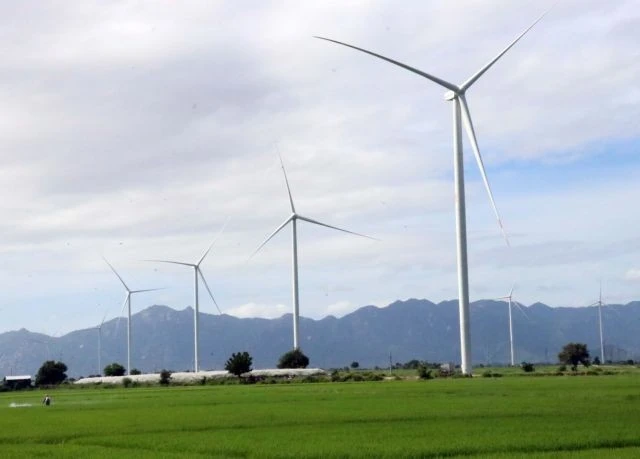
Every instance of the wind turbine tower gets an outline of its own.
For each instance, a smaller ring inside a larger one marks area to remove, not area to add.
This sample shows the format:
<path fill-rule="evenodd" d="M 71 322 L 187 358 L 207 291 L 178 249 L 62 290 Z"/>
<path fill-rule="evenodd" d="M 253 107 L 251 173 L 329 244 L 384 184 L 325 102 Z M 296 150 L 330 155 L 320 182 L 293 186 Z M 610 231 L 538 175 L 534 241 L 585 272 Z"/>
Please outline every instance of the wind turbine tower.
<path fill-rule="evenodd" d="M 126 291 L 126 296 L 122 306 L 123 310 L 126 304 L 127 308 L 127 374 L 130 374 L 131 368 L 131 340 L 132 336 L 131 329 L 131 296 L 138 293 L 154 291 L 160 290 L 159 288 L 149 289 L 135 290 L 131 290 L 127 285 L 122 278 L 117 272 L 113 266 L 104 258 L 104 260 L 123 285 Z"/>
<path fill-rule="evenodd" d="M 204 276 L 200 266 L 217 240 L 217 236 L 216 238 L 195 264 L 191 263 L 167 260 L 147 260 L 147 261 L 181 265 L 193 268 L 194 276 L 194 359 L 194 371 L 199 372 L 199 289 L 199 278 L 201 279 L 209 295 L 220 314 L 222 314 L 220 309 Z"/>
<path fill-rule="evenodd" d="M 508 300 L 508 312 L 509 332 L 510 354 L 510 365 L 515 366 L 514 342 L 513 335 L 512 310 L 512 301 L 513 291 L 514 287 L 512 287 L 510 291 L 508 296 L 497 298 L 499 300 Z"/>
<path fill-rule="evenodd" d="M 493 197 L 480 153 L 466 98 L 466 91 L 535 25 L 546 15 L 547 11 L 488 63 L 459 86 L 400 62 L 370 51 L 346 43 L 323 37 L 314 37 L 357 50 L 383 60 L 419 75 L 435 83 L 448 90 L 444 95 L 444 99 L 452 102 L 453 112 L 453 139 L 456 215 L 457 257 L 460 332 L 461 348 L 461 368 L 463 374 L 470 374 L 472 370 L 471 361 L 471 344 L 470 333 L 467 246 L 463 158 L 462 133 L 462 122 L 469 138 L 490 201 L 506 242 L 510 245 Z"/>
<path fill-rule="evenodd" d="M 250 259 L 257 253 L 279 232 L 288 224 L 291 222 L 292 226 L 292 286 L 293 308 L 293 345 L 294 349 L 299 349 L 299 295 L 298 274 L 297 221 L 299 220 L 354 235 L 371 239 L 376 239 L 369 236 L 333 226 L 302 216 L 296 212 L 285 168 L 280 156 L 281 164 L 289 197 L 291 212 L 290 216 L 270 235 L 262 242 L 249 258 Z"/>

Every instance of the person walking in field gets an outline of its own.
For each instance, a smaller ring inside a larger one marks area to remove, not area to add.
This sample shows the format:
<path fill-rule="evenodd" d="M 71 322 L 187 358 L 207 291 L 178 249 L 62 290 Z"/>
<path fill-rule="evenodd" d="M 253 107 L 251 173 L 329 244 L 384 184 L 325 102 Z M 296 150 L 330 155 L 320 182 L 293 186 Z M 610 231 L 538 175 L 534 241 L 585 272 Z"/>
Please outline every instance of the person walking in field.
<path fill-rule="evenodd" d="M 51 404 L 51 398 L 46 394 L 42 402 L 43 405 L 48 406 Z"/>

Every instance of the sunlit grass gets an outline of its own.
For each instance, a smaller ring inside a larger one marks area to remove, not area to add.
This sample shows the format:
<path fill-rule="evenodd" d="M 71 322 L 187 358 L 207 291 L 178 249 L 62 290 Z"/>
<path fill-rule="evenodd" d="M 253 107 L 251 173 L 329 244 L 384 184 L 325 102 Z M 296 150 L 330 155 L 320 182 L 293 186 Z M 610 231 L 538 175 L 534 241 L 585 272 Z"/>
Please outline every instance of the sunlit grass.
<path fill-rule="evenodd" d="M 360 383 L 279 384 L 273 385 L 59 390 L 52 393 L 54 406 L 40 407 L 40 391 L 0 394 L 0 449 L 3 457 L 115 457 L 194 457 L 199 455 L 209 457 L 445 457 L 466 456 L 489 457 L 555 457 L 559 454 L 570 457 L 637 457 L 640 450 L 636 421 L 639 408 L 638 375 L 576 377 L 444 379 L 427 381 L 391 381 Z M 10 403 L 33 403 L 32 407 L 10 408 Z"/>

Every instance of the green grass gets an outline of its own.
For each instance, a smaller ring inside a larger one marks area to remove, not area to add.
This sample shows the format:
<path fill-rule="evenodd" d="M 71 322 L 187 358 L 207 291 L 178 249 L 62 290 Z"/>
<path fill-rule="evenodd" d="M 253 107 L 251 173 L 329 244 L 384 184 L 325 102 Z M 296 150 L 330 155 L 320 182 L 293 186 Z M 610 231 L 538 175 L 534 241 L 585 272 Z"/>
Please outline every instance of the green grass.
<path fill-rule="evenodd" d="M 385 381 L 381 382 L 172 387 L 166 388 L 94 389 L 59 390 L 51 392 L 54 406 L 40 407 L 41 391 L 0 394 L 0 453 L 2 457 L 256 457 L 501 457 L 640 457 L 640 437 L 637 432 L 637 419 L 640 408 L 639 375 L 616 376 L 576 377 L 440 379 L 429 381 Z M 10 408 L 10 403 L 33 403 L 32 407 Z"/>

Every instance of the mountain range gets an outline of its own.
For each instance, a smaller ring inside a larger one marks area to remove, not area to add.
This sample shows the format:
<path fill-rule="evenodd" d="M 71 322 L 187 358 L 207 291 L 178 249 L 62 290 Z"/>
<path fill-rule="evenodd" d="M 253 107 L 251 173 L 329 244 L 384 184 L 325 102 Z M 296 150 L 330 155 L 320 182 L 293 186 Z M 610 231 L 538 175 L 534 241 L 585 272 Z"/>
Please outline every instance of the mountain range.
<path fill-rule="evenodd" d="M 395 363 L 416 359 L 434 362 L 459 362 L 458 300 L 433 303 L 427 300 L 410 299 L 395 302 L 385 307 L 366 306 L 340 318 L 329 316 L 319 320 L 300 318 L 300 348 L 310 357 L 312 367 L 331 368 L 347 366 L 355 360 L 363 367 L 388 367 L 390 359 Z M 244 318 L 200 313 L 200 365 L 202 369 L 222 369 L 226 360 L 233 352 L 247 351 L 253 356 L 254 368 L 274 368 L 280 355 L 292 348 L 292 316 L 288 313 L 277 319 Z M 514 307 L 513 321 L 516 361 L 556 362 L 558 353 L 564 344 L 572 341 L 586 343 L 593 357 L 600 354 L 597 307 L 567 308 L 536 303 L 521 309 Z M 35 374 L 44 360 L 61 360 L 69 367 L 68 376 L 75 377 L 98 374 L 98 328 L 89 328 L 54 337 L 21 329 L 0 334 L 0 375 Z M 162 370 L 183 371 L 193 369 L 193 309 L 175 310 L 166 306 L 154 305 L 132 316 L 132 366 L 144 372 L 152 372 Z M 473 364 L 506 364 L 509 360 L 508 310 L 506 302 L 482 300 L 470 304 Z M 636 301 L 623 305 L 608 305 L 602 308 L 606 360 L 637 360 L 640 353 L 640 302 Z M 114 319 L 102 325 L 100 367 L 112 362 L 126 363 L 126 320 Z"/>

